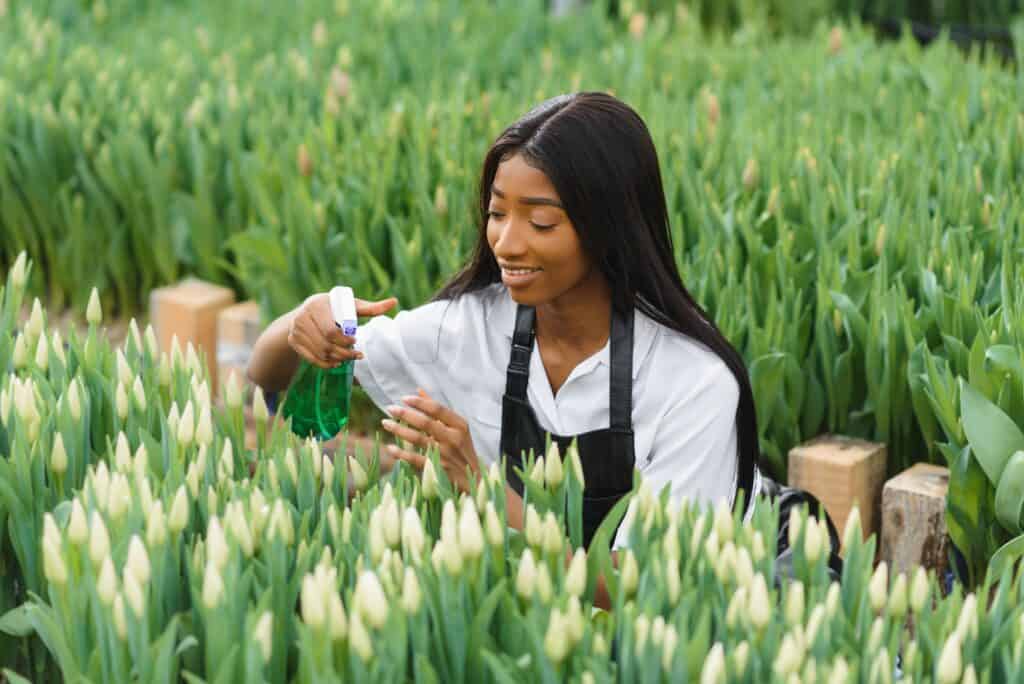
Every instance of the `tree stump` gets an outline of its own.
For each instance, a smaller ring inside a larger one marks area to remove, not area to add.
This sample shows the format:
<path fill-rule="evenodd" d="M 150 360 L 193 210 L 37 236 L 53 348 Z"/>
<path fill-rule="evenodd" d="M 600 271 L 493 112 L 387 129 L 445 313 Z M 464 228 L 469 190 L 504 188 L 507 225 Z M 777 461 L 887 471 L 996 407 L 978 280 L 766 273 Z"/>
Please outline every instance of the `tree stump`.
<path fill-rule="evenodd" d="M 889 565 L 891 573 L 910 573 L 919 565 L 936 571 L 942 577 L 948 565 L 948 539 L 945 517 L 946 496 L 949 482 L 949 472 L 947 468 L 930 464 L 918 463 L 888 481 L 884 487 L 882 499 L 882 529 L 880 555 Z"/>

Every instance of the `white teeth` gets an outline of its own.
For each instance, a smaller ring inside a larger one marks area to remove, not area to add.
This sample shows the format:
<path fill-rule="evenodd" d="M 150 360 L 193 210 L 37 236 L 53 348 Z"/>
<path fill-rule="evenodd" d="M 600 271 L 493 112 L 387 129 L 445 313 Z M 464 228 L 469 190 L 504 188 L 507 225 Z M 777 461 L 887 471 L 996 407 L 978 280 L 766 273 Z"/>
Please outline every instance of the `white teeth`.
<path fill-rule="evenodd" d="M 535 272 L 540 270 L 539 268 L 531 269 L 512 269 L 504 268 L 503 270 L 507 273 L 511 275 L 523 275 Z"/>

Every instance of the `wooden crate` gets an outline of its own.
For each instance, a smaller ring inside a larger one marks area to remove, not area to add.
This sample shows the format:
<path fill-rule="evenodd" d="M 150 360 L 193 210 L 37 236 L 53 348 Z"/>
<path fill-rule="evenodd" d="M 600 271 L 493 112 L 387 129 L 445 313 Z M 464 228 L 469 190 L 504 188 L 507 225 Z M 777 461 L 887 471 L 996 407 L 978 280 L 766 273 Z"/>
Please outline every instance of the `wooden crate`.
<path fill-rule="evenodd" d="M 230 374 L 235 373 L 242 387 L 245 383 L 246 369 L 253 346 L 262 331 L 262 327 L 258 304 L 253 301 L 246 301 L 223 308 L 219 313 L 217 321 L 217 352 L 218 385 L 224 387 Z"/>
<path fill-rule="evenodd" d="M 153 290 L 150 297 L 150 316 L 161 350 L 169 352 L 172 338 L 176 335 L 183 351 L 190 341 L 205 357 L 211 383 L 211 391 L 217 393 L 217 321 L 219 313 L 235 301 L 234 292 L 230 289 L 196 279 L 186 279 L 175 285 Z"/>
<path fill-rule="evenodd" d="M 865 537 L 878 531 L 878 525 L 881 493 L 885 478 L 887 449 L 885 445 L 838 435 L 824 435 L 793 448 L 788 454 L 788 481 L 790 486 L 798 487 L 815 495 L 822 503 L 840 533 L 844 530 L 847 518 L 854 504 L 858 506 L 863 530 Z"/>
<path fill-rule="evenodd" d="M 889 480 L 883 487 L 880 558 L 888 563 L 891 573 L 911 573 L 918 565 L 938 571 L 941 577 L 947 567 L 949 545 L 945 520 L 946 497 L 949 483 L 949 468 L 923 463 L 918 463 Z"/>

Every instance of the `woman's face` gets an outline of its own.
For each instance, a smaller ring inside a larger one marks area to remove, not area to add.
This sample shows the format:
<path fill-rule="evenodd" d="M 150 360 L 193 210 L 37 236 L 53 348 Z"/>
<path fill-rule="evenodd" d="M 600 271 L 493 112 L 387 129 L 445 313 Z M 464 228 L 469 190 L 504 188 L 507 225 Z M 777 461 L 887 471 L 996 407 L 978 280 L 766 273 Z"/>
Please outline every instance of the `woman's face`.
<path fill-rule="evenodd" d="M 492 185 L 488 210 L 487 239 L 501 269 L 502 279 L 516 303 L 535 306 L 551 302 L 589 281 L 594 275 L 590 260 L 583 251 L 574 226 L 567 215 L 551 182 L 544 173 L 526 163 L 520 154 L 516 154 L 500 163 Z"/>

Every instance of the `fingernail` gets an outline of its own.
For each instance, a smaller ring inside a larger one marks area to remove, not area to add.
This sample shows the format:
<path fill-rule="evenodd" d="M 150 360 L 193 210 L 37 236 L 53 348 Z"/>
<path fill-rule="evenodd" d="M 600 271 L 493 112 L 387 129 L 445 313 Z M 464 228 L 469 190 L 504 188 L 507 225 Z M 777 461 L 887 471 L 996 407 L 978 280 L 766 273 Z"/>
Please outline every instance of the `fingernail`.
<path fill-rule="evenodd" d="M 382 419 L 381 423 L 384 427 L 388 428 L 392 428 L 397 426 L 396 422 L 390 419 Z"/>
<path fill-rule="evenodd" d="M 406 395 L 400 398 L 404 402 L 410 402 L 414 401 L 419 398 L 418 397 L 414 395 Z"/>
<path fill-rule="evenodd" d="M 385 409 L 387 413 L 394 415 L 400 414 L 404 407 L 394 405 L 388 405 Z"/>
<path fill-rule="evenodd" d="M 397 446 L 393 445 L 388 445 L 387 444 L 386 449 L 389 453 L 394 454 L 398 452 L 399 451 Z"/>

